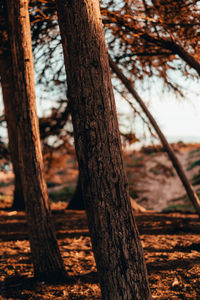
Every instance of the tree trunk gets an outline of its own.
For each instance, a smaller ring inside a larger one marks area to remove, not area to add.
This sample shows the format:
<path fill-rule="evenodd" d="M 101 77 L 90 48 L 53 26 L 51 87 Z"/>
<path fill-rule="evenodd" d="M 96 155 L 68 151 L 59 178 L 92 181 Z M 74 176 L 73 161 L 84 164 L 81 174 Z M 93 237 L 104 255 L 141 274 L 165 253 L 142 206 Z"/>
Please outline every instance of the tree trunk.
<path fill-rule="evenodd" d="M 98 0 L 57 0 L 58 16 L 61 31 L 68 85 L 68 95 L 74 129 L 75 144 L 81 179 L 81 185 L 85 202 L 89 228 L 98 271 L 103 299 L 131 299 L 151 299 L 143 253 L 139 235 L 131 209 L 127 180 L 124 169 L 116 111 L 111 82 L 109 65 Z"/>
<path fill-rule="evenodd" d="M 79 174 L 77 185 L 74 193 L 67 207 L 68 210 L 85 210 L 85 206 L 82 192 L 81 187 L 81 181 L 80 176 Z M 146 212 L 146 209 L 140 205 L 131 197 L 130 196 L 130 200 L 131 206 L 134 212 Z"/>
<path fill-rule="evenodd" d="M 82 192 L 81 185 L 80 175 L 79 174 L 78 180 L 75 191 L 67 207 L 68 210 L 85 210 L 85 208 L 83 196 Z"/>
<path fill-rule="evenodd" d="M 11 64 L 11 59 L 10 55 L 7 50 L 5 53 L 4 51 L 4 56 L 2 55 L 0 59 L 0 71 L 3 99 L 5 111 L 5 117 L 7 124 L 8 135 L 9 141 L 9 147 L 10 157 L 12 164 L 15 177 L 15 181 L 14 198 L 12 208 L 19 211 L 25 209 L 25 205 L 24 200 L 22 183 L 19 165 L 18 156 L 17 140 L 16 133 L 16 124 L 17 122 L 15 114 L 15 99 L 14 84 L 12 79 Z"/>
<path fill-rule="evenodd" d="M 35 276 L 41 280 L 58 280 L 64 273 L 64 266 L 62 261 L 53 229 L 48 200 L 46 185 L 43 174 L 43 166 L 41 148 L 40 142 L 38 121 L 36 113 L 35 100 L 34 75 L 31 42 L 30 23 L 28 9 L 28 0 L 8 0 L 7 5 L 9 32 L 10 47 L 12 56 L 12 68 L 14 81 L 15 101 L 12 101 L 13 106 L 12 108 L 15 113 L 15 131 L 18 150 L 20 171 L 23 185 L 23 191 L 25 202 L 27 217 L 31 250 Z"/>
<path fill-rule="evenodd" d="M 149 119 L 151 123 L 159 137 L 176 171 L 185 189 L 188 196 L 194 207 L 194 208 L 199 216 L 200 216 L 200 201 L 198 197 L 188 179 L 181 165 L 180 161 L 179 161 L 164 135 L 160 129 L 156 121 L 148 109 L 143 101 L 137 93 L 133 87 L 132 82 L 126 78 L 122 72 L 111 58 L 109 58 L 110 66 L 113 71 L 118 77 L 140 105 L 143 110 Z"/>

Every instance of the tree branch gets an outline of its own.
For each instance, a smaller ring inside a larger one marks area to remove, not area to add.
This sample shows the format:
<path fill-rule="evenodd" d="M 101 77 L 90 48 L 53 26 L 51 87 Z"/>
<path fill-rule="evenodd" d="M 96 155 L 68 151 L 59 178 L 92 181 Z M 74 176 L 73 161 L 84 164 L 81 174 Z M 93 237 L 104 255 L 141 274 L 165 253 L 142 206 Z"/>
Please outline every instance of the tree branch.
<path fill-rule="evenodd" d="M 112 70 L 117 76 L 139 104 L 149 119 L 151 123 L 159 137 L 177 173 L 185 189 L 187 194 L 193 205 L 196 211 L 200 218 L 200 201 L 198 197 L 190 183 L 182 167 L 180 162 L 176 156 L 173 150 L 168 142 L 166 138 L 160 129 L 156 121 L 141 98 L 140 97 L 134 88 L 132 82 L 127 78 L 125 76 L 112 59 L 109 56 L 109 63 Z"/>

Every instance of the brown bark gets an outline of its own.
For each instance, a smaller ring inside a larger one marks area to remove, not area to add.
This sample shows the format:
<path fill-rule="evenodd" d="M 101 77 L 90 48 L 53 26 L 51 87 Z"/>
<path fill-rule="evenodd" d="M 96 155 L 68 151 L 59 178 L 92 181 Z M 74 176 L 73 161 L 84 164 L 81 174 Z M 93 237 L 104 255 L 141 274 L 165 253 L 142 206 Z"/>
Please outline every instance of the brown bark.
<path fill-rule="evenodd" d="M 110 58 L 109 57 L 109 62 L 112 70 L 118 77 L 140 105 L 143 110 L 149 119 L 151 123 L 159 137 L 176 171 L 185 189 L 187 194 L 195 209 L 198 215 L 200 216 L 200 201 L 197 194 L 196 194 L 185 173 L 180 162 L 176 156 L 172 148 L 168 142 L 164 135 L 160 129 L 156 121 L 148 109 L 143 101 L 133 87 L 133 85 L 131 81 L 125 77 L 121 70 L 120 70 L 115 62 Z"/>
<path fill-rule="evenodd" d="M 0 58 L 0 69 L 1 83 L 3 98 L 5 113 L 5 117 L 7 125 L 8 134 L 9 142 L 9 151 L 15 177 L 15 181 L 14 198 L 12 208 L 16 210 L 24 210 L 25 208 L 24 198 L 23 191 L 22 183 L 20 171 L 18 157 L 17 139 L 16 132 L 16 122 L 17 122 L 15 114 L 15 99 L 14 85 L 12 77 L 11 66 L 11 58 L 9 53 L 6 50 Z"/>
<path fill-rule="evenodd" d="M 85 210 L 85 206 L 82 192 L 81 185 L 81 180 L 79 175 L 77 185 L 74 193 L 67 207 L 68 210 Z M 138 212 L 146 212 L 146 209 L 140 205 L 131 197 L 130 196 L 130 201 L 133 211 Z"/>
<path fill-rule="evenodd" d="M 31 42 L 30 25 L 28 9 L 28 0 L 22 0 L 18 1 L 12 0 L 8 0 L 7 5 L 10 45 L 12 60 L 13 79 L 15 92 L 15 101 L 12 108 L 15 113 L 15 131 L 19 157 L 20 174 L 21 174 L 28 224 L 30 245 L 35 276 L 41 280 L 55 280 L 60 278 L 64 273 L 64 268 L 62 259 L 59 251 L 52 224 L 48 200 L 46 185 L 43 174 L 43 166 L 38 123 L 35 104 L 34 75 Z"/>
<path fill-rule="evenodd" d="M 93 249 L 97 265 L 103 299 L 147 299 L 151 299 L 143 253 L 139 235 L 131 209 L 129 197 L 127 180 L 124 169 L 116 111 L 110 76 L 109 66 L 99 7 L 99 0 L 81 0 L 67 1 L 57 0 L 58 16 L 63 46 L 68 85 L 68 95 L 74 129 L 75 144 L 81 179 L 81 185 L 85 202 Z"/>
<path fill-rule="evenodd" d="M 185 51 L 183 47 L 174 42 L 174 43 L 172 42 L 169 46 L 169 50 L 171 47 L 171 50 L 175 53 L 181 58 L 192 68 L 197 72 L 200 77 L 200 63 L 196 60 L 194 56 L 192 56 L 189 52 Z"/>

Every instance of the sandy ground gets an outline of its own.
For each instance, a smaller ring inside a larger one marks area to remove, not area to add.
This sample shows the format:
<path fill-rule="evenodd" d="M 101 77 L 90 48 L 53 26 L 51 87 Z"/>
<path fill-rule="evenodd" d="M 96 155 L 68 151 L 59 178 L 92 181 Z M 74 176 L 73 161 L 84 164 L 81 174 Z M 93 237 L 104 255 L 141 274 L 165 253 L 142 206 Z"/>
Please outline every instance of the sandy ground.
<path fill-rule="evenodd" d="M 143 156 L 142 160 L 139 161 L 139 168 L 136 170 L 130 168 L 129 167 L 127 171 L 130 176 L 130 173 L 134 174 L 134 172 L 138 173 L 134 181 L 129 180 L 130 184 L 130 187 L 133 186 L 137 193 L 136 201 L 141 205 L 148 209 L 154 210 L 159 212 L 173 204 L 177 204 L 182 203 L 182 199 L 179 200 L 182 196 L 186 194 L 185 190 L 173 166 L 166 153 L 158 152 Z M 191 156 L 191 151 L 196 149 L 200 149 L 200 145 L 180 145 L 179 148 L 177 146 L 175 153 L 181 164 L 189 180 L 191 181 L 192 177 L 200 171 L 200 167 L 198 166 L 191 170 L 187 170 L 190 163 L 196 159 L 195 155 Z M 135 153 L 136 157 L 142 157 L 142 154 L 139 152 Z M 194 187 L 194 191 L 198 191 L 200 187 L 199 185 Z"/>

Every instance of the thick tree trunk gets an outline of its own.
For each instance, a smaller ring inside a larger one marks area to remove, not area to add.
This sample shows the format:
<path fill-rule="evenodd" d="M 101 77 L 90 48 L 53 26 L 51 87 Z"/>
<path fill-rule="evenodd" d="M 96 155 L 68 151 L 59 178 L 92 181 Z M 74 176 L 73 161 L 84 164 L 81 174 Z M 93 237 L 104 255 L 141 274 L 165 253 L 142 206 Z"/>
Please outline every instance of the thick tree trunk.
<path fill-rule="evenodd" d="M 67 207 L 68 210 L 85 210 L 85 206 L 82 192 L 81 185 L 81 181 L 80 176 L 79 174 L 77 185 L 74 193 Z M 130 200 L 131 206 L 134 212 L 146 212 L 146 209 L 140 205 L 131 197 L 130 196 Z"/>
<path fill-rule="evenodd" d="M 110 76 L 109 66 L 99 7 L 99 0 L 57 0 L 58 15 L 63 45 L 68 84 L 68 95 L 74 129 L 75 143 L 81 178 L 81 184 L 85 202 L 93 249 L 99 275 L 103 299 L 131 299 L 151 299 L 143 253 L 139 235 L 131 209 L 129 197 L 127 180 L 124 169 L 116 111 Z"/>
<path fill-rule="evenodd" d="M 20 170 L 23 186 L 23 190 L 27 215 L 30 243 L 35 275 L 42 280 L 55 280 L 64 274 L 64 268 L 53 229 L 50 213 L 46 185 L 43 174 L 43 166 L 38 123 L 35 104 L 34 75 L 31 42 L 30 25 L 28 9 L 28 0 L 8 0 L 7 5 L 9 32 L 10 46 L 12 57 L 12 66 L 14 82 L 15 96 L 15 104 L 12 108 L 16 115 L 15 131 L 18 150 Z"/>
<path fill-rule="evenodd" d="M 19 211 L 25 209 L 23 190 L 21 177 L 18 158 L 17 136 L 16 135 L 16 124 L 17 122 L 15 112 L 15 99 L 14 84 L 12 78 L 11 63 L 11 59 L 10 55 L 7 50 L 2 57 L 1 55 L 0 62 L 0 71 L 3 99 L 5 111 L 5 117 L 7 124 L 8 135 L 9 141 L 9 147 L 10 157 L 12 164 L 15 177 L 15 183 L 14 198 L 12 208 Z"/>
<path fill-rule="evenodd" d="M 200 216 L 200 201 L 197 194 L 196 194 L 185 173 L 182 167 L 180 162 L 176 156 L 172 148 L 169 144 L 167 140 L 162 132 L 159 127 L 156 121 L 148 109 L 143 101 L 137 93 L 133 87 L 132 82 L 126 78 L 122 72 L 111 58 L 109 58 L 109 62 L 112 70 L 118 77 L 120 79 L 127 89 L 133 96 L 139 104 L 149 119 L 151 123 L 159 137 L 176 171 L 185 189 L 188 196 L 194 207 L 194 208 L 199 216 Z"/>

